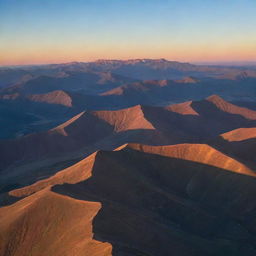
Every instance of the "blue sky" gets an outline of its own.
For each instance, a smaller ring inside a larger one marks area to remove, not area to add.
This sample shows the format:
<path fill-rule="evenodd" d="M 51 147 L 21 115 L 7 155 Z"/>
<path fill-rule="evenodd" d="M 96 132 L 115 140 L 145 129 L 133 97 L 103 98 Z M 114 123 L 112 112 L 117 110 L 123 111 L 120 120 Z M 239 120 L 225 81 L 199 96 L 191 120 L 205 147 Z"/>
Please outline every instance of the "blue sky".
<path fill-rule="evenodd" d="M 256 0 L 250 0 L 150 0 L 44 0 L 0 0 L 0 50 L 3 54 L 0 58 L 0 64 L 45 63 L 62 62 L 75 60 L 84 61 L 102 58 L 140 58 L 145 57 L 174 59 L 188 61 L 207 61 L 256 60 Z"/>

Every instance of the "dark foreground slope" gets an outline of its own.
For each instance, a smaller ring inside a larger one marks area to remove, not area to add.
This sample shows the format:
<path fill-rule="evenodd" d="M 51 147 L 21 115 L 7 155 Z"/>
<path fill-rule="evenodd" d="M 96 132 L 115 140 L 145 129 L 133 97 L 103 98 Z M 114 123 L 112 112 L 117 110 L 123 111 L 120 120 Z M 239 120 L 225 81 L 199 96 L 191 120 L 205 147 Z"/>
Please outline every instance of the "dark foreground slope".
<path fill-rule="evenodd" d="M 46 251 L 54 248 L 55 255 L 62 253 L 73 252 L 70 247 L 70 242 L 78 250 L 71 255 L 147 255 L 156 256 L 160 255 L 195 256 L 201 255 L 208 256 L 240 255 L 255 256 L 256 242 L 255 216 L 256 204 L 254 199 L 256 190 L 256 180 L 253 173 L 245 166 L 206 145 L 196 145 L 186 144 L 174 146 L 156 147 L 131 144 L 118 151 L 101 151 L 92 156 L 91 177 L 84 175 L 85 180 L 74 180 L 70 183 L 52 187 L 53 192 L 49 192 L 47 187 L 10 206 L 1 209 L 0 214 L 4 229 L 5 239 L 1 238 L 2 247 L 1 252 L 3 256 L 8 248 L 8 255 L 15 255 L 18 250 L 31 255 L 44 255 L 44 245 L 54 236 L 53 242 Z M 95 241 L 91 239 L 90 222 L 97 211 L 100 204 L 92 202 L 100 202 L 102 207 L 91 223 Z M 73 173 L 86 171 L 85 165 L 81 165 L 82 169 L 77 166 Z M 57 224 L 57 229 L 53 224 L 49 226 L 48 214 L 52 215 L 50 220 Z M 76 204 L 79 210 L 71 213 L 72 206 Z M 100 244 L 95 240 L 110 243 L 112 247 L 112 254 L 110 244 Z M 17 232 L 23 224 L 26 228 L 21 232 Z M 43 207 L 43 211 L 37 210 L 38 206 Z M 28 217 L 24 219 L 24 211 Z M 39 198 L 36 204 L 34 198 Z M 66 223 L 67 219 L 73 223 Z M 81 232 L 77 237 L 76 232 Z M 46 223 L 41 225 L 35 223 Z"/>
<path fill-rule="evenodd" d="M 95 238 L 111 242 L 113 246 L 113 255 L 140 255 L 251 255 L 255 254 L 255 230 L 252 225 L 255 220 L 255 203 L 254 199 L 255 187 L 255 178 L 239 174 L 205 164 L 187 160 L 182 158 L 166 157 L 139 151 L 128 148 L 117 152 L 102 152 L 98 154 L 92 172 L 92 176 L 89 180 L 73 185 L 66 185 L 55 187 L 54 191 L 81 199 L 102 202 L 103 207 L 94 220 L 94 228 Z"/>

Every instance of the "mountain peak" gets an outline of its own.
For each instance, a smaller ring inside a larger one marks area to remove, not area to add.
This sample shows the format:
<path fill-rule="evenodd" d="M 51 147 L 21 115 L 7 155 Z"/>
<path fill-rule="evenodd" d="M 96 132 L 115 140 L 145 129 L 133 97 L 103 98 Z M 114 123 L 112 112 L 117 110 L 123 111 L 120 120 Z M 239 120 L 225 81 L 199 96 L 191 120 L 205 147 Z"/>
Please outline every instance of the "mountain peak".
<path fill-rule="evenodd" d="M 114 111 L 99 111 L 91 112 L 100 119 L 103 120 L 109 124 L 114 127 L 115 132 L 128 130 L 143 129 L 147 129 L 154 130 L 155 128 L 145 117 L 141 105 L 137 105 L 132 107 Z"/>
<path fill-rule="evenodd" d="M 184 115 L 199 115 L 193 108 L 191 105 L 192 105 L 192 101 L 187 101 L 187 102 L 175 104 L 170 105 L 164 108 L 166 109 L 173 112 Z"/>
<path fill-rule="evenodd" d="M 206 98 L 207 101 L 213 102 L 222 101 L 226 101 L 219 96 L 219 95 L 214 94 Z"/>
<path fill-rule="evenodd" d="M 207 98 L 206 99 L 206 100 L 214 105 L 220 110 L 227 113 L 243 116 L 245 118 L 249 120 L 256 120 L 256 111 L 243 107 L 239 107 L 239 106 L 233 104 L 226 101 L 219 96 L 217 95 L 212 95 Z"/>

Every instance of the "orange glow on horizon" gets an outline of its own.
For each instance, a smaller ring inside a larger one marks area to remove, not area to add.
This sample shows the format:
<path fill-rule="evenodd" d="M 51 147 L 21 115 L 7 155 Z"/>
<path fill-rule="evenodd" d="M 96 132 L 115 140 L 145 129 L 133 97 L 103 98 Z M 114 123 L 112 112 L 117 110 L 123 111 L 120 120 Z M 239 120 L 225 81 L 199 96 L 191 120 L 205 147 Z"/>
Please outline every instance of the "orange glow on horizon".
<path fill-rule="evenodd" d="M 184 62 L 213 62 L 252 61 L 256 61 L 256 45 L 248 45 L 230 46 L 189 45 L 177 46 L 170 46 L 166 45 L 163 47 L 146 46 L 144 47 L 140 45 L 127 46 L 123 45 L 118 47 L 111 46 L 99 46 L 94 48 L 80 45 L 81 46 L 65 47 L 61 48 L 53 47 L 46 47 L 42 49 L 34 47 L 27 49 L 23 52 L 18 49 L 11 49 L 3 53 L 0 60 L 0 65 L 19 65 L 42 64 L 63 63 L 75 61 L 85 62 L 90 61 L 94 61 L 98 59 L 119 59 L 123 60 L 127 59 L 146 58 L 150 58 L 155 59 L 162 58 Z"/>
<path fill-rule="evenodd" d="M 88 1 L 47 0 L 41 1 L 34 1 L 4 1 L 0 8 L 0 65 L 19 65 L 60 63 L 76 61 L 88 62 L 98 59 L 109 59 L 162 58 L 185 62 L 221 62 L 244 61 L 256 61 L 256 34 L 254 33 L 256 22 L 255 10 L 256 0 L 242 1 L 213 1 L 209 0 L 201 1 L 188 0 L 186 4 L 181 1 L 116 1 L 112 0 Z"/>

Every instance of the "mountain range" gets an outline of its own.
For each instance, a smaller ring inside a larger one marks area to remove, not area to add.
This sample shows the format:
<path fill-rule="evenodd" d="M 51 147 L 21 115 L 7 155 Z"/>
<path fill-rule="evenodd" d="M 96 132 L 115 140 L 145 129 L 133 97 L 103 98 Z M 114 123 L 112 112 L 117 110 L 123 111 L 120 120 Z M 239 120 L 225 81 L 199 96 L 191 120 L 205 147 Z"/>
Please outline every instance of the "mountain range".
<path fill-rule="evenodd" d="M 78 62 L 37 66 L 0 68 L 0 154 L 0 256 L 143 256 L 160 256 L 164 255 L 183 256 L 256 256 L 256 230 L 254 226 L 256 219 L 256 204 L 254 198 L 256 191 L 256 163 L 254 155 L 256 147 L 256 71 L 254 67 L 203 66 L 160 59 L 135 59 L 131 60 L 101 60 L 86 63 Z"/>

